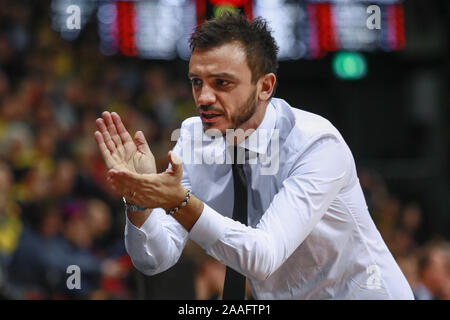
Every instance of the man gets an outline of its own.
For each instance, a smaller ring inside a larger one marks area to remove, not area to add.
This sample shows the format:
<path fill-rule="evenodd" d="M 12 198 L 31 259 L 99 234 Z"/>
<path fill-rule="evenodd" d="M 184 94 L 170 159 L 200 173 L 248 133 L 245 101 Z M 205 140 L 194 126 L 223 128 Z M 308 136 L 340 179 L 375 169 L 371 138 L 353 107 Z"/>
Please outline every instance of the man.
<path fill-rule="evenodd" d="M 97 122 L 96 139 L 109 170 L 107 179 L 117 193 L 124 196 L 128 207 L 125 234 L 126 246 L 136 268 L 149 276 L 172 267 L 179 258 L 188 238 L 199 244 L 210 255 L 227 265 L 224 299 L 243 299 L 243 276 L 248 278 L 254 299 L 413 299 L 411 290 L 371 219 L 359 183 L 352 154 L 338 131 L 326 120 L 316 115 L 290 107 L 284 100 L 272 98 L 276 82 L 277 48 L 264 20 L 258 19 L 251 22 L 241 15 L 227 15 L 200 25 L 191 37 L 192 54 L 189 66 L 189 76 L 199 117 L 189 118 L 183 122 L 179 139 L 173 151 L 168 154 L 170 169 L 156 175 L 154 159 L 142 132 L 138 131 L 132 140 L 116 113 L 104 112 Z M 203 130 L 196 130 L 200 124 Z"/>

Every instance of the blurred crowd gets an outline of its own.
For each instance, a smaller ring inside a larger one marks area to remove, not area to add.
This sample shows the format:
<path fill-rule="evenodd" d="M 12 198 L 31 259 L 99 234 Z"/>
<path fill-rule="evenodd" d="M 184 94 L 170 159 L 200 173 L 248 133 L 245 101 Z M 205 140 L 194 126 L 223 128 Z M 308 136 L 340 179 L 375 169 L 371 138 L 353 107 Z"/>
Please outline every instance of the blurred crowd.
<path fill-rule="evenodd" d="M 386 184 L 380 175 L 369 169 L 365 168 L 358 171 L 359 178 L 367 203 L 370 212 L 375 223 L 383 238 L 407 279 L 417 300 L 450 300 L 450 243 L 439 235 L 424 236 L 424 227 L 423 222 L 426 214 L 418 203 L 409 201 L 402 201 L 395 195 L 390 193 Z"/>
<path fill-rule="evenodd" d="M 47 10 L 38 10 L 50 5 L 46 0 L 40 5 L 7 0 L 0 7 L 0 299 L 220 299 L 225 269 L 223 265 L 204 254 L 195 244 L 190 241 L 178 265 L 159 275 L 147 277 L 135 270 L 124 247 L 123 234 L 125 219 L 122 200 L 111 192 L 105 182 L 106 170 L 93 136 L 96 118 L 105 110 L 118 112 L 132 135 L 138 130 L 143 131 L 154 153 L 159 172 L 167 167 L 167 153 L 175 144 L 170 138 L 172 131 L 179 126 L 183 119 L 194 114 L 194 106 L 186 76 L 187 66 L 155 62 L 101 56 L 97 46 L 97 39 L 86 37 L 73 43 L 63 40 L 51 27 Z M 389 192 L 381 177 L 369 170 L 360 170 L 360 178 L 371 213 L 384 238 L 409 281 L 418 299 L 450 299 L 450 253 L 448 243 L 437 239 L 419 239 L 424 214 L 419 204 L 402 202 Z M 81 271 L 81 289 L 70 290 L 67 285 L 69 265 L 78 265 Z"/>

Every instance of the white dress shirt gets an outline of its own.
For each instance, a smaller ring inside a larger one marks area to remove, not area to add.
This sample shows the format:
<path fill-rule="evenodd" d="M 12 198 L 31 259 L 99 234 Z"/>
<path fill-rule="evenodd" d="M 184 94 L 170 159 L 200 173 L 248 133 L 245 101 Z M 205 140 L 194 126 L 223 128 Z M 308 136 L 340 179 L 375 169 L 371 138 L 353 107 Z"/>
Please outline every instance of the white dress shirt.
<path fill-rule="evenodd" d="M 246 145 L 254 159 L 267 159 L 244 165 L 248 184 L 248 227 L 232 219 L 234 192 L 231 166 L 228 162 L 210 161 L 226 154 L 225 138 L 212 139 L 199 129 L 202 125 L 199 116 L 183 121 L 181 134 L 173 151 L 183 159 L 183 173 L 182 184 L 204 203 L 204 211 L 189 233 L 173 218 L 160 209 L 155 209 L 141 227 L 137 228 L 127 219 L 125 230 L 125 245 L 136 268 L 145 274 L 152 275 L 166 270 L 177 262 L 189 237 L 199 244 L 208 254 L 248 277 L 253 296 L 257 299 L 413 299 L 413 294 L 405 278 L 382 238 L 371 218 L 359 182 L 352 154 L 341 135 L 329 121 L 317 115 L 291 107 L 282 99 L 273 98 L 268 105 L 263 121 L 251 137 L 259 137 L 256 144 Z"/>

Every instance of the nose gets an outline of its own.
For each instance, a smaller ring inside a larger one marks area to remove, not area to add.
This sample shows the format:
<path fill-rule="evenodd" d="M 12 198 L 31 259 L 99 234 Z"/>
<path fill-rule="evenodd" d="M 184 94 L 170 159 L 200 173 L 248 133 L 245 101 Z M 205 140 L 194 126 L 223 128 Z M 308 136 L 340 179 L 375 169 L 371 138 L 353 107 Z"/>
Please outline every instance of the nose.
<path fill-rule="evenodd" d="M 198 105 L 213 105 L 216 101 L 216 97 L 214 92 L 209 86 L 205 85 L 203 85 L 199 93 L 197 101 Z"/>

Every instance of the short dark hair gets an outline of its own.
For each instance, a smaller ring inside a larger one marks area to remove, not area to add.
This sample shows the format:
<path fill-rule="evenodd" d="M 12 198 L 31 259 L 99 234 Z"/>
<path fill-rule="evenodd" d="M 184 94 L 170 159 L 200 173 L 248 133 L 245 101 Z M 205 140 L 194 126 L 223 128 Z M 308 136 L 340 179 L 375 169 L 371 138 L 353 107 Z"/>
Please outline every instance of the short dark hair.
<path fill-rule="evenodd" d="M 267 21 L 260 17 L 253 20 L 249 21 L 246 16 L 240 13 L 231 13 L 227 12 L 217 18 L 209 20 L 202 24 L 197 26 L 189 41 L 190 47 L 193 52 L 195 48 L 207 49 L 219 46 L 226 43 L 237 41 L 242 44 L 246 52 L 247 62 L 252 73 L 252 82 L 256 82 L 261 76 L 268 73 L 272 73 L 276 74 L 278 67 L 277 55 L 278 51 L 278 47 L 268 27 Z"/>

